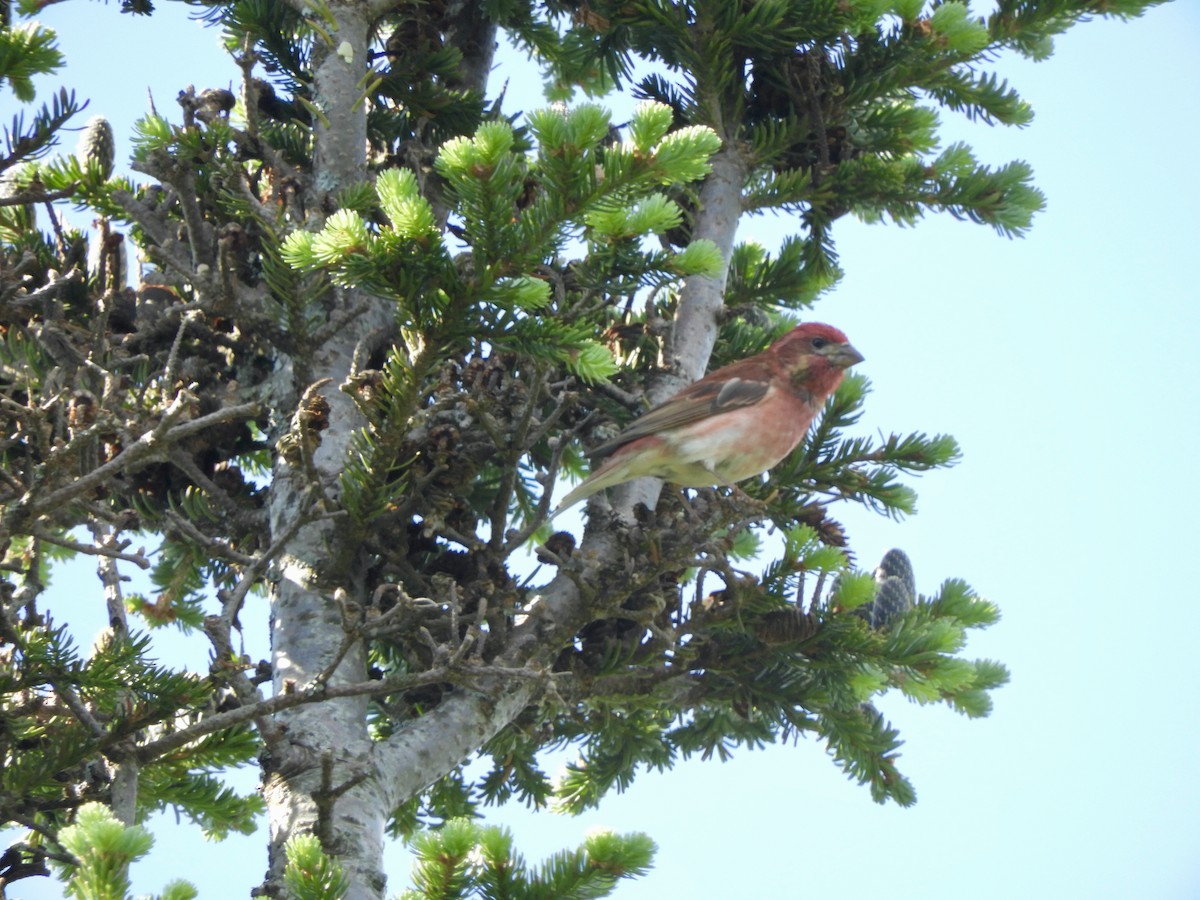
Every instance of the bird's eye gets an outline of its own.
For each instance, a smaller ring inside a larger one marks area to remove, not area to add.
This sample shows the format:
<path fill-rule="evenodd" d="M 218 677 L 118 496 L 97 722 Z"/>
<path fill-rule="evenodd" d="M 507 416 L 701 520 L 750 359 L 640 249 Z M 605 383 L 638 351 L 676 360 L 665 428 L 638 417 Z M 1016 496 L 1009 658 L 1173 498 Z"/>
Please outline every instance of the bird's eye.
<path fill-rule="evenodd" d="M 811 345 L 814 350 L 820 351 L 829 343 L 825 338 L 817 337 L 811 338 Z"/>

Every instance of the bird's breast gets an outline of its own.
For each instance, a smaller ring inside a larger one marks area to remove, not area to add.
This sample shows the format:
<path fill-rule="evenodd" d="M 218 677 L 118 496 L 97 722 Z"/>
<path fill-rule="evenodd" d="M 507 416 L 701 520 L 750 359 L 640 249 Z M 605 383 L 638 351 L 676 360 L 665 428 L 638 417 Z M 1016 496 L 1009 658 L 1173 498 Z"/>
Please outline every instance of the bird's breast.
<path fill-rule="evenodd" d="M 686 464 L 672 481 L 688 488 L 712 485 L 711 476 L 704 480 L 702 473 L 710 470 L 731 484 L 764 472 L 779 463 L 803 438 L 813 418 L 814 411 L 799 399 L 772 388 L 759 403 L 713 416 L 680 429 L 669 437 L 675 456 Z M 697 466 L 691 481 L 679 480 L 687 477 L 687 463 Z"/>

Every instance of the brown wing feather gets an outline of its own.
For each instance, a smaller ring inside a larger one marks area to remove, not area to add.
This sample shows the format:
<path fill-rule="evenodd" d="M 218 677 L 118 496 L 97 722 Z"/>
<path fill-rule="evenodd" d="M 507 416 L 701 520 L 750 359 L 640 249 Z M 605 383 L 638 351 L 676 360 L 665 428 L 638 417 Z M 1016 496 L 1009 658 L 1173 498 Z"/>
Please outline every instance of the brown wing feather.
<path fill-rule="evenodd" d="M 588 457 L 599 457 L 609 454 L 621 446 L 642 437 L 687 424 L 734 409 L 752 405 L 760 401 L 770 387 L 766 381 L 727 377 L 724 369 L 716 373 L 723 377 L 710 379 L 711 376 L 694 383 L 636 420 L 615 438 L 589 451 Z"/>

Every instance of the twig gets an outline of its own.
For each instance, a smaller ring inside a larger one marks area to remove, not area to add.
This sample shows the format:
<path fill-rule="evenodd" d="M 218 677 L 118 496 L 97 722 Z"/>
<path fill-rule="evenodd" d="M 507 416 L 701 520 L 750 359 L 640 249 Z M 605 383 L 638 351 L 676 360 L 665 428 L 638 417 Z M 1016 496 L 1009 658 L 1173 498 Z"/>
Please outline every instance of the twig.
<path fill-rule="evenodd" d="M 170 509 L 165 509 L 163 513 L 173 526 L 189 540 L 201 546 L 213 556 L 222 558 L 237 565 L 249 566 L 255 561 L 255 557 L 237 552 L 225 542 L 209 537 L 199 530 L 192 522 Z"/>
<path fill-rule="evenodd" d="M 615 400 L 632 411 L 639 412 L 645 409 L 646 401 L 644 395 L 637 395 L 623 390 L 611 382 L 601 381 L 592 386 L 597 390 Z"/>
<path fill-rule="evenodd" d="M 79 721 L 97 738 L 105 737 L 107 733 L 103 725 L 95 718 L 72 688 L 63 684 L 56 678 L 47 678 L 55 691 Z"/>
<path fill-rule="evenodd" d="M 46 284 L 10 301 L 14 306 L 21 307 L 33 306 L 60 293 L 64 287 L 82 280 L 83 276 L 81 270 L 77 267 L 72 267 L 69 271 L 56 277 L 51 273 L 50 278 Z"/>
<path fill-rule="evenodd" d="M 502 557 L 506 558 L 525 544 L 534 533 L 545 523 L 550 512 L 550 505 L 557 478 L 557 474 L 561 467 L 561 459 L 569 442 L 565 436 L 554 444 L 550 464 L 545 477 L 540 479 L 544 490 L 533 515 L 524 527 L 508 533 L 502 551 Z"/>
<path fill-rule="evenodd" d="M 535 409 L 543 393 L 546 377 L 545 370 L 539 367 L 526 395 L 526 404 L 506 443 L 498 443 L 496 447 L 506 447 L 507 452 L 500 468 L 502 473 L 490 515 L 490 527 L 489 546 L 494 550 L 502 549 L 508 522 L 508 509 L 515 490 L 519 458 L 531 444 L 526 442 Z"/>
<path fill-rule="evenodd" d="M 125 617 L 125 598 L 121 591 L 121 573 L 116 567 L 116 560 L 106 554 L 102 554 L 96 563 L 96 573 L 104 587 L 104 603 L 108 608 L 108 626 L 113 629 L 115 637 L 122 642 L 130 633 L 130 624 Z M 91 522 L 90 527 L 92 538 L 96 538 L 96 546 L 100 547 L 110 545 L 116 530 L 106 522 Z"/>
<path fill-rule="evenodd" d="M 162 383 L 169 388 L 175 383 L 179 360 L 179 353 L 188 325 L 198 317 L 199 313 L 195 310 L 189 310 L 180 314 L 178 327 L 167 358 Z"/>
<path fill-rule="evenodd" d="M 36 191 L 28 191 L 0 197 L 0 207 L 59 201 L 71 197 L 77 185 L 73 184 L 67 188 L 56 192 Z"/>
<path fill-rule="evenodd" d="M 68 245 L 63 227 L 63 220 L 58 214 L 52 202 L 48 200 L 44 200 L 44 205 L 46 209 L 48 218 L 55 236 L 55 245 L 60 258 L 65 257 L 68 252 Z"/>
<path fill-rule="evenodd" d="M 212 259 L 211 236 L 211 227 L 204 219 L 200 211 L 194 173 L 189 166 L 177 165 L 174 173 L 178 181 L 173 178 L 169 180 L 176 185 L 192 257 L 193 271 L 201 265 L 206 264 Z"/>
<path fill-rule="evenodd" d="M 20 813 L 12 812 L 5 817 L 22 826 L 47 838 L 47 843 L 36 848 L 36 852 L 43 854 L 48 858 L 74 865 L 78 864 L 78 859 L 69 854 L 65 855 L 48 850 L 48 846 L 58 846 L 58 835 L 55 831 L 33 818 Z"/>
<path fill-rule="evenodd" d="M 108 546 L 103 546 L 96 544 L 85 544 L 55 535 L 38 526 L 34 526 L 29 533 L 48 543 L 74 551 L 90 555 L 107 557 L 132 563 L 144 570 L 148 569 L 152 566 L 141 551 L 135 554 L 126 553 Z M 128 546 L 128 542 L 124 542 L 123 546 Z"/>
<path fill-rule="evenodd" d="M 394 334 L 396 329 L 394 324 L 389 324 L 375 329 L 362 336 L 356 344 L 352 356 L 352 360 L 349 374 L 352 377 L 361 373 L 371 355 L 381 348 L 390 336 Z"/>
<path fill-rule="evenodd" d="M 32 410 L 26 405 L 17 403 L 7 396 L 0 396 L 0 407 L 11 417 L 24 424 L 28 422 L 32 414 Z"/>
<path fill-rule="evenodd" d="M 155 240 L 154 256 L 157 261 L 186 279 L 195 277 L 194 266 L 175 250 L 183 245 L 174 235 L 159 210 L 169 207 L 179 195 L 177 191 L 171 190 L 165 201 L 154 208 L 139 200 L 127 191 L 115 191 L 111 197 L 124 211 L 129 219 L 137 224 Z M 154 167 L 134 163 L 131 168 L 166 182 L 165 173 Z"/>
<path fill-rule="evenodd" d="M 214 648 L 214 659 L 210 669 L 214 680 L 222 677 L 232 687 L 240 705 L 237 709 L 212 716 L 173 734 L 138 747 L 138 757 L 143 763 L 153 760 L 157 754 L 146 754 L 146 749 L 168 740 L 175 735 L 186 734 L 192 736 L 177 744 L 171 744 L 164 752 L 169 752 L 203 735 L 224 727 L 230 727 L 252 719 L 268 749 L 274 753 L 281 745 L 284 737 L 282 728 L 269 718 L 269 711 L 262 711 L 264 701 L 256 686 L 249 680 L 239 666 L 233 649 L 229 625 L 219 616 L 207 616 L 203 623 L 203 628 Z M 198 726 L 231 716 L 238 713 L 247 713 L 213 729 L 198 730 Z"/>
<path fill-rule="evenodd" d="M 488 610 L 488 604 L 486 596 L 480 596 L 478 603 L 474 622 L 471 627 L 475 634 L 472 657 L 481 661 L 489 632 L 484 627 Z M 464 636 L 463 646 L 468 646 L 468 642 Z"/>
<path fill-rule="evenodd" d="M 352 614 L 346 590 L 339 587 L 334 591 L 334 598 L 342 617 L 343 637 L 331 661 L 310 681 L 310 687 L 317 688 L 326 685 L 336 672 L 352 647 L 359 643 L 364 637 L 363 621 L 351 622 Z M 360 616 L 363 611 L 359 609 Z"/>
<path fill-rule="evenodd" d="M 207 494 L 217 501 L 226 512 L 232 516 L 244 512 L 227 492 L 214 483 L 199 467 L 191 456 L 176 449 L 169 453 L 169 461 L 174 465 Z"/>
<path fill-rule="evenodd" d="M 276 713 L 313 702 L 363 696 L 379 696 L 401 692 L 432 684 L 447 683 L 464 684 L 495 679 L 510 679 L 547 681 L 553 674 L 538 666 L 507 667 L 501 666 L 469 665 L 457 668 L 442 665 L 420 673 L 395 676 L 341 685 L 321 685 L 281 694 L 262 701 L 208 717 L 186 728 L 140 746 L 135 751 L 137 758 L 145 763 L 180 748 L 205 735 L 251 721 L 266 722 L 268 717 Z"/>
<path fill-rule="evenodd" d="M 557 479 L 557 475 L 561 468 L 561 460 L 569 443 L 593 420 L 590 414 L 568 431 L 558 437 L 552 446 L 550 463 L 545 475 L 539 479 L 544 489 L 533 516 L 526 526 L 508 535 L 501 554 L 506 558 L 523 545 L 545 522 L 550 510 L 550 504 Z M 552 419 L 556 419 L 566 407 L 569 401 L 564 400 L 560 407 L 550 414 Z M 533 443 L 542 438 L 540 434 Z"/>
<path fill-rule="evenodd" d="M 357 772 L 336 786 L 333 784 L 334 762 L 332 750 L 326 750 L 321 757 L 321 778 L 320 785 L 313 793 L 313 799 L 317 809 L 316 833 L 324 846 L 331 846 L 334 841 L 333 827 L 334 823 L 333 808 L 337 800 L 351 789 L 367 779 L 369 773 L 364 770 Z"/>
<path fill-rule="evenodd" d="M 35 515 L 64 506 L 100 485 L 114 474 L 121 472 L 142 461 L 156 456 L 163 452 L 163 447 L 225 422 L 257 418 L 261 411 L 260 404 L 253 402 L 231 406 L 186 422 L 177 422 L 187 410 L 191 397 L 188 392 L 180 391 L 165 412 L 159 424 L 108 462 L 55 491 L 38 498 L 27 494 L 15 506 L 28 514 Z"/>
<path fill-rule="evenodd" d="M 523 444 L 527 448 L 534 446 L 546 437 L 561 417 L 573 404 L 577 398 L 573 391 L 561 394 L 557 405 L 546 417 L 541 420 L 539 427 Z M 571 434 L 576 433 L 573 429 Z"/>
<path fill-rule="evenodd" d="M 253 51 L 251 38 L 248 34 L 243 43 L 241 52 L 235 55 L 235 62 L 242 71 L 242 95 L 244 116 L 246 121 L 246 133 L 252 140 L 257 140 L 259 133 L 259 116 L 258 103 L 259 97 L 254 85 L 253 70 L 259 59 L 259 55 Z"/>
<path fill-rule="evenodd" d="M 371 303 L 362 302 L 349 309 L 338 309 L 332 316 L 327 324 L 312 335 L 311 342 L 313 346 L 320 346 L 327 341 L 344 330 L 348 325 L 371 308 Z"/>
<path fill-rule="evenodd" d="M 302 527 L 314 521 L 345 516 L 345 511 L 337 511 L 314 516 L 297 515 L 282 534 L 273 541 L 266 551 L 251 559 L 243 575 L 223 603 L 221 618 L 228 628 L 231 625 L 244 600 L 245 596 L 261 576 L 269 562 L 278 555 Z"/>

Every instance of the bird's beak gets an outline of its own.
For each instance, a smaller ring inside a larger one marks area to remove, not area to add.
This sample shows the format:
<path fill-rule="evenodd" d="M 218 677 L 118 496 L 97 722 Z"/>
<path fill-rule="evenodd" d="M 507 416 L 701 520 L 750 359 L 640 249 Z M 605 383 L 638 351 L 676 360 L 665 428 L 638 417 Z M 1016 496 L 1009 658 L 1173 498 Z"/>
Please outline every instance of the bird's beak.
<path fill-rule="evenodd" d="M 847 342 L 838 345 L 828 357 L 830 363 L 840 368 L 846 369 L 864 360 L 864 356 L 849 343 Z"/>

